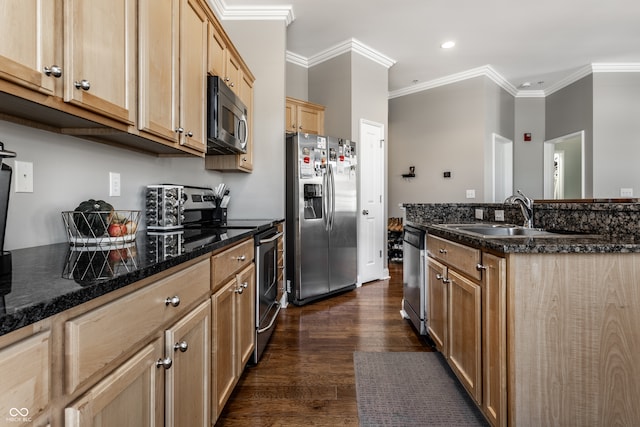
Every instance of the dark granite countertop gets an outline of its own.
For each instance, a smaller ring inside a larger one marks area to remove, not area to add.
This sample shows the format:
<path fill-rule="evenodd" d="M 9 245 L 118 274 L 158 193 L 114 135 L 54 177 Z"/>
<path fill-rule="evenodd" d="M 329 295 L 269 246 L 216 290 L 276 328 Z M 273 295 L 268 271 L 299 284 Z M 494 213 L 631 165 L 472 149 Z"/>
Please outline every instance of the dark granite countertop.
<path fill-rule="evenodd" d="M 640 241 L 632 236 L 626 237 L 589 234 L 590 235 L 569 235 L 557 237 L 512 237 L 498 238 L 494 237 L 488 238 L 478 237 L 463 233 L 451 228 L 444 227 L 437 224 L 428 224 L 412 222 L 407 222 L 407 224 L 424 230 L 431 234 L 474 247 L 507 254 L 512 253 L 623 253 L 640 252 Z"/>
<path fill-rule="evenodd" d="M 43 319 L 191 260 L 242 240 L 266 229 L 283 220 L 243 220 L 229 221 L 229 228 L 213 230 L 186 230 L 164 233 L 138 232 L 134 243 L 97 250 L 83 250 L 73 248 L 67 243 L 54 244 L 11 251 L 11 272 L 0 275 L 0 336 Z M 186 241 L 179 248 L 174 244 L 176 237 L 183 233 Z"/>

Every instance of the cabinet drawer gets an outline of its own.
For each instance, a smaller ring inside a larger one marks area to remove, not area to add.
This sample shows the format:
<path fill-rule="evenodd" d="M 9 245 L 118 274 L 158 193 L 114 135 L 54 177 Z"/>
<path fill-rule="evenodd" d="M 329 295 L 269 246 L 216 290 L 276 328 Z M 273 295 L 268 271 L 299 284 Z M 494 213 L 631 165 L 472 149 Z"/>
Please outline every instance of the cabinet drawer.
<path fill-rule="evenodd" d="M 252 238 L 223 251 L 212 256 L 212 276 L 215 280 L 212 284 L 214 293 L 222 284 L 227 282 L 230 276 L 244 268 L 248 265 L 253 262 L 254 254 L 254 241 Z"/>
<path fill-rule="evenodd" d="M 197 301 L 205 298 L 210 288 L 210 268 L 208 259 L 176 273 L 157 282 L 71 320 L 65 323 L 65 383 L 67 392 L 71 393 L 88 378 L 102 369 L 107 369 L 112 361 L 128 351 L 137 343 L 156 332 L 162 325 L 181 316 Z M 167 301 L 178 296 L 179 301 Z"/>
<path fill-rule="evenodd" d="M 20 419 L 27 416 L 34 419 L 46 408 L 49 402 L 50 390 L 50 369 L 51 365 L 50 354 L 50 333 L 46 331 L 38 334 L 0 350 L 0 376 L 2 383 L 0 390 L 0 419 L 7 418 L 8 425 L 13 424 L 8 420 L 13 417 Z M 16 425 L 23 425 L 22 422 L 15 422 Z"/>
<path fill-rule="evenodd" d="M 445 263 L 472 278 L 477 280 L 481 280 L 481 272 L 476 267 L 481 261 L 481 250 L 473 248 L 443 239 L 436 236 L 427 235 L 427 250 L 430 256 Z"/>

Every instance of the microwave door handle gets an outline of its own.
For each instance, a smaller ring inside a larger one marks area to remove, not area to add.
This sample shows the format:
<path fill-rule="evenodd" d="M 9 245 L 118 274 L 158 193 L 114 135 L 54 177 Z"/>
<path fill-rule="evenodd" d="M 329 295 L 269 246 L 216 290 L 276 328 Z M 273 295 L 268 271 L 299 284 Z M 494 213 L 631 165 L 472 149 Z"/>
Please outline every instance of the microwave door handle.
<path fill-rule="evenodd" d="M 248 138 L 248 126 L 246 116 L 243 114 L 240 119 L 238 123 L 238 133 L 241 137 L 242 142 L 243 146 L 246 145 Z"/>

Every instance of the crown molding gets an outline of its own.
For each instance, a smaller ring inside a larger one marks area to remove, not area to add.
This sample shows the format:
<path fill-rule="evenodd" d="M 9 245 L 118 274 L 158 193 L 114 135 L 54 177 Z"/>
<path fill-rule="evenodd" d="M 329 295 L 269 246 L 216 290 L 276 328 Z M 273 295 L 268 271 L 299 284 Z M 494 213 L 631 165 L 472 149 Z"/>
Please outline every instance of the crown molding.
<path fill-rule="evenodd" d="M 592 63 L 591 66 L 593 73 L 606 72 L 640 72 L 640 63 Z"/>
<path fill-rule="evenodd" d="M 300 66 L 307 68 L 314 66 L 348 52 L 355 52 L 387 68 L 389 68 L 394 65 L 396 61 L 354 39 L 350 39 L 344 41 L 308 58 L 302 56 L 289 51 L 287 51 L 286 60 Z"/>
<path fill-rule="evenodd" d="M 222 20 L 283 20 L 287 26 L 295 19 L 292 5 L 270 6 L 261 7 L 257 6 L 229 6 L 222 0 L 207 0 L 216 15 Z"/>
<path fill-rule="evenodd" d="M 286 59 L 285 57 L 286 62 L 288 62 L 301 67 L 305 68 L 309 68 L 309 62 L 307 58 L 300 55 L 294 53 L 290 51 L 286 51 Z"/>
<path fill-rule="evenodd" d="M 517 89 L 492 68 L 489 64 L 479 67 L 426 82 L 390 92 L 389 97 L 390 99 L 446 85 L 482 76 L 486 77 L 490 79 L 509 93 L 514 96 L 518 93 Z"/>

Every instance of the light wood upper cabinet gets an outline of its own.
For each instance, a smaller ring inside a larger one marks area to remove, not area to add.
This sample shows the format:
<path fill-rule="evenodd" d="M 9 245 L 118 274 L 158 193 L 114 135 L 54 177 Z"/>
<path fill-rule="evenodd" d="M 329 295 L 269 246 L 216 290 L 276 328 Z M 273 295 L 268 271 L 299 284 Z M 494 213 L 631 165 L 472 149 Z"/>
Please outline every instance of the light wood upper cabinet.
<path fill-rule="evenodd" d="M 3 0 L 0 18 L 0 77 L 35 91 L 50 95 L 54 95 L 56 83 L 56 76 L 63 72 L 63 59 L 61 50 L 57 46 L 58 35 L 56 26 L 60 21 L 56 11 L 57 0 L 44 1 L 32 0 Z M 48 76 L 45 72 L 46 67 L 50 71 Z"/>
<path fill-rule="evenodd" d="M 127 124 L 134 124 L 136 117 L 136 23 L 136 2 L 124 0 L 103 1 L 99 0 L 64 0 L 64 100 L 73 104 Z"/>
<path fill-rule="evenodd" d="M 242 172 L 251 173 L 253 169 L 253 85 L 255 78 L 241 58 L 228 38 L 216 22 L 210 22 L 209 26 L 208 49 L 208 71 L 210 75 L 218 76 L 241 100 L 247 108 L 247 140 L 246 153 L 242 154 L 220 155 L 206 155 L 205 165 L 206 169 L 231 172 Z"/>
<path fill-rule="evenodd" d="M 180 144 L 202 152 L 206 151 L 206 104 L 207 48 L 208 22 L 204 9 L 197 0 L 181 0 L 180 17 L 180 127 L 181 140 Z"/>
<path fill-rule="evenodd" d="M 178 61 L 179 25 L 179 20 L 175 19 L 179 14 L 180 0 L 139 0 L 138 50 L 139 54 L 138 66 L 139 70 L 138 101 L 138 128 L 163 138 L 172 143 L 179 143 L 180 134 L 176 131 L 179 127 L 179 97 L 178 93 L 179 77 Z"/>
<path fill-rule="evenodd" d="M 289 97 L 286 98 L 285 123 L 285 131 L 288 133 L 294 133 L 298 132 L 324 135 L 324 117 L 325 107 L 321 105 L 299 100 Z"/>

